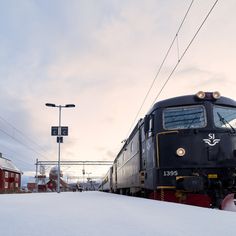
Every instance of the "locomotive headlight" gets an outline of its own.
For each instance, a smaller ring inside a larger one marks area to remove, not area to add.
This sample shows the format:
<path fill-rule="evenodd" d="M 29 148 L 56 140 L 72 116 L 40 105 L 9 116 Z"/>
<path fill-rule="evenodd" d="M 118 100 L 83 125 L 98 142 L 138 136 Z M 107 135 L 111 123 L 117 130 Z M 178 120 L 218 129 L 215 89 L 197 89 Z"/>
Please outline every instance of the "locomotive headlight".
<path fill-rule="evenodd" d="M 214 99 L 219 99 L 221 96 L 219 92 L 217 90 L 215 93 L 214 91 L 212 95 Z"/>
<path fill-rule="evenodd" d="M 205 92 L 201 91 L 200 91 L 196 94 L 197 98 L 202 99 L 204 99 L 206 95 Z"/>
<path fill-rule="evenodd" d="M 186 153 L 185 149 L 181 147 L 182 148 L 178 148 L 176 151 L 177 156 L 182 157 L 186 154 Z"/>

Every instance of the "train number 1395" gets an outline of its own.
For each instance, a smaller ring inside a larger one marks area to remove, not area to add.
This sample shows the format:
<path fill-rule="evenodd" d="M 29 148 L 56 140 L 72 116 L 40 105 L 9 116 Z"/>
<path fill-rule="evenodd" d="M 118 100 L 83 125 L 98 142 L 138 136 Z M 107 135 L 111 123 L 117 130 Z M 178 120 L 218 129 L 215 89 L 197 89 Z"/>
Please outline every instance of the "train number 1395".
<path fill-rule="evenodd" d="M 165 177 L 172 176 L 177 176 L 178 175 L 178 171 L 176 170 L 172 170 L 170 171 L 165 171 L 163 172 L 163 176 L 167 176 Z"/>

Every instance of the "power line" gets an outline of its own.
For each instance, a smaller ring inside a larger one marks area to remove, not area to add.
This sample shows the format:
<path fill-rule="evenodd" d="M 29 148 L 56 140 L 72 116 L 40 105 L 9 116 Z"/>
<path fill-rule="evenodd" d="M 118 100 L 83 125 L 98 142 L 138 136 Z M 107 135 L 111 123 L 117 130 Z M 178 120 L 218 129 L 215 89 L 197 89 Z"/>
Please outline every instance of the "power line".
<path fill-rule="evenodd" d="M 21 131 L 9 122 L 2 117 L 0 115 L 0 119 L 13 129 L 13 130 L 18 132 L 28 143 L 31 143 L 36 147 L 42 151 L 46 153 L 47 152 L 33 140 L 27 136 Z M 24 146 L 29 150 L 33 151 L 33 152 L 47 160 L 49 160 L 46 156 L 32 147 L 21 141 L 12 135 L 11 135 L 6 131 L 5 131 L 2 129 L 0 129 L 0 131 L 17 142 Z"/>
<path fill-rule="evenodd" d="M 161 65 L 160 65 L 156 74 L 148 90 L 140 107 L 138 111 L 130 128 L 127 135 L 125 136 L 128 136 L 131 130 L 135 124 L 138 117 L 148 96 L 154 85 L 156 80 L 159 75 L 164 64 L 175 42 L 178 37 L 178 35 L 184 23 L 191 8 L 194 2 L 194 0 L 192 0 L 185 14 L 177 31 L 166 53 L 163 60 L 162 61 Z"/>
<path fill-rule="evenodd" d="M 38 155 L 39 155 L 45 158 L 46 160 L 47 158 L 47 157 L 43 155 L 34 149 L 25 144 L 13 136 L 8 133 L 2 129 L 0 129 L 0 131 L 17 142 L 22 145 L 26 147 L 27 149 L 32 151 Z"/>
<path fill-rule="evenodd" d="M 8 125 L 13 129 L 23 136 L 25 139 L 31 142 L 40 149 L 44 152 L 46 151 L 44 150 L 42 150 L 44 149 L 40 146 L 33 140 L 27 136 L 20 130 L 13 125 L 2 117 L 0 115 L 0 119 Z"/>
<path fill-rule="evenodd" d="M 152 105 L 153 106 L 157 99 L 159 97 L 166 85 L 169 81 L 176 69 L 185 55 L 191 45 L 200 31 L 203 26 L 211 13 L 215 7 L 218 1 L 219 0 L 216 0 L 212 6 L 210 10 L 199 27 L 193 37 L 190 41 L 186 48 L 177 62 L 170 74 L 166 80 L 164 84 L 161 88 L 159 92 L 153 102 Z"/>
<path fill-rule="evenodd" d="M 24 164 L 28 166 L 31 166 L 32 168 L 32 163 L 28 162 L 27 162 L 24 160 L 18 158 L 20 155 L 23 159 L 23 155 L 22 157 L 21 154 L 19 154 L 5 146 L 4 147 L 1 143 L 0 145 L 4 151 L 2 154 L 4 154 L 2 155 L 8 159 L 10 158 L 14 161 L 19 161 Z M 10 151 L 10 152 L 9 154 L 6 150 Z M 13 158 L 12 155 L 12 154 L 15 154 Z"/>

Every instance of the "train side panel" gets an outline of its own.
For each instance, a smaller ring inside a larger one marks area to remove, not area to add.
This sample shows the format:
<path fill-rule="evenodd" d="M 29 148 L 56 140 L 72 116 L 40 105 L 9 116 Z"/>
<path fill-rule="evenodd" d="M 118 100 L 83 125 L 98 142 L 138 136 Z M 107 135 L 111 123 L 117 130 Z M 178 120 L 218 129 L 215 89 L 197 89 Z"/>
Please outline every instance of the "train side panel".
<path fill-rule="evenodd" d="M 111 167 L 110 168 L 104 178 L 99 188 L 100 191 L 109 192 L 113 191 L 112 190 L 113 183 L 112 182 L 112 178 L 113 166 Z"/>
<path fill-rule="evenodd" d="M 130 141 L 127 144 L 120 153 L 117 159 L 117 189 L 121 190 L 122 189 L 126 189 L 128 188 L 131 192 L 135 191 L 136 188 L 140 188 L 140 180 L 139 176 L 140 168 L 140 152 L 139 147 L 140 149 L 139 134 L 139 130 L 137 130 L 137 131 Z"/>

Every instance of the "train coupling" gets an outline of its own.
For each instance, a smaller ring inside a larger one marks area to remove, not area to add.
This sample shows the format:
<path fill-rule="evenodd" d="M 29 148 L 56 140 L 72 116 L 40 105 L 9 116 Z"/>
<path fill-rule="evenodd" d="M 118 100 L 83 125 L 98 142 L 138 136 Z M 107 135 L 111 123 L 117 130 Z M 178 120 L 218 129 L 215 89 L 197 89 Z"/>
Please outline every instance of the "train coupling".
<path fill-rule="evenodd" d="M 180 176 L 176 177 L 176 184 L 177 189 L 182 190 L 184 190 L 190 192 L 199 192 L 204 190 L 204 179 L 202 177 L 198 176 Z"/>

